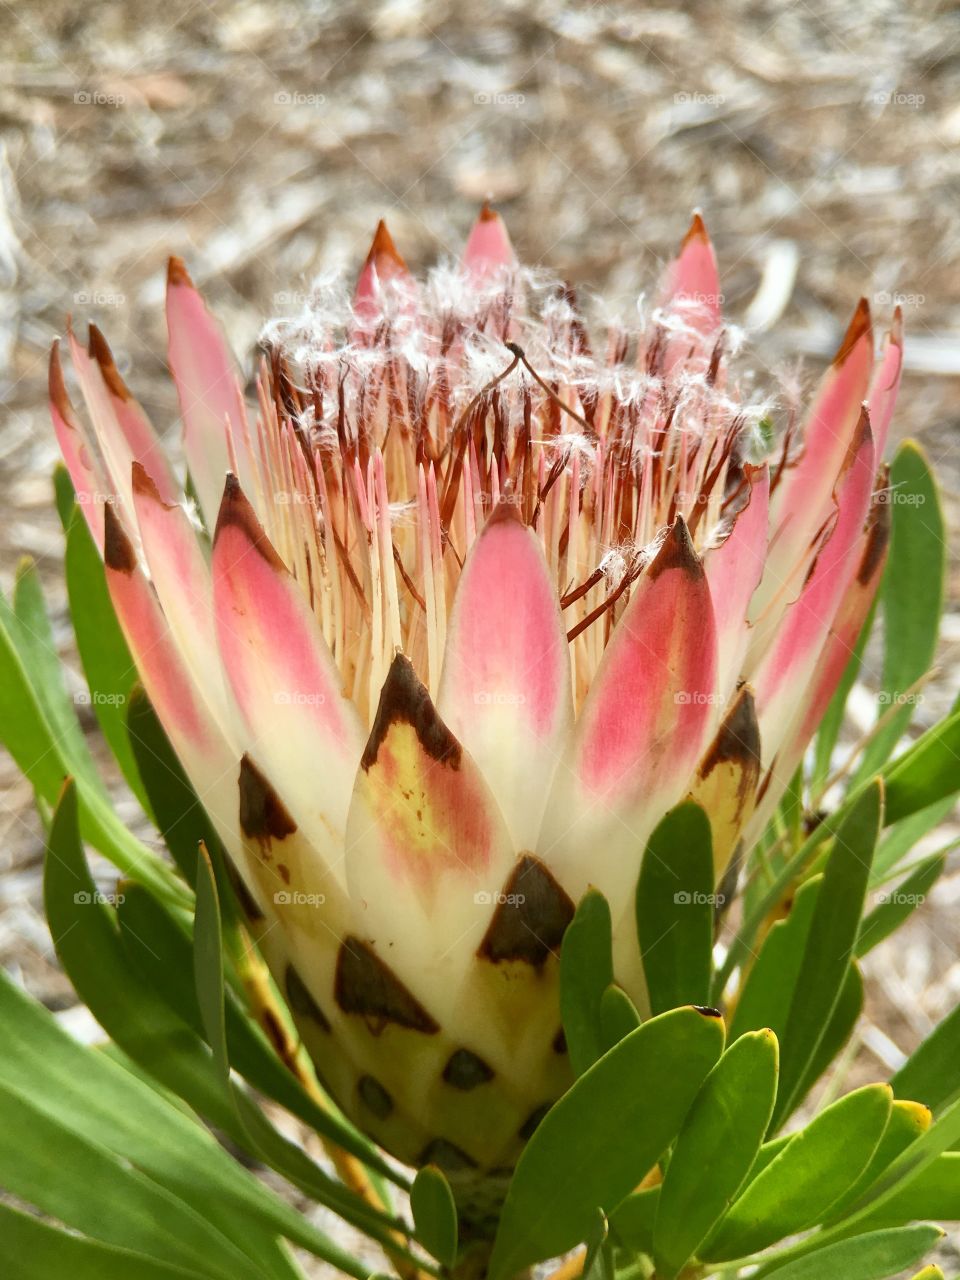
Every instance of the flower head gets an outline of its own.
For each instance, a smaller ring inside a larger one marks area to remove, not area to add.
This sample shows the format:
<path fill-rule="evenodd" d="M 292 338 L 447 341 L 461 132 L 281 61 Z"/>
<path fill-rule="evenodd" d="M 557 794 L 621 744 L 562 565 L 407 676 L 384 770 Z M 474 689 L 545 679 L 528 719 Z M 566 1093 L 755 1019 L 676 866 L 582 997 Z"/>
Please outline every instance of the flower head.
<path fill-rule="evenodd" d="M 876 360 L 868 306 L 862 301 L 805 417 L 773 437 L 764 405 L 744 402 L 731 366 L 714 252 L 697 215 L 642 328 L 590 332 L 571 289 L 519 267 L 500 217 L 484 208 L 458 267 L 442 267 L 419 289 L 381 223 L 350 303 L 322 284 L 299 316 L 267 327 L 254 400 L 248 404 L 220 331 L 178 259 L 168 274 L 169 359 L 184 421 L 184 449 L 200 521 L 94 325 L 87 351 L 67 337 L 92 429 L 72 411 L 54 348 L 50 378 L 52 415 L 66 463 L 104 560 L 112 598 L 149 695 L 255 905 L 262 945 L 316 1065 L 337 1101 L 386 1147 L 408 1161 L 435 1161 L 456 1174 L 509 1168 L 537 1119 L 569 1082 L 557 1001 L 558 949 L 579 897 L 595 884 L 613 906 L 616 980 L 644 1005 L 631 898 L 647 838 L 669 808 L 691 795 L 710 816 L 717 878 L 764 827 L 832 695 L 879 581 L 886 541 L 880 462 L 902 363 L 899 316 Z"/>

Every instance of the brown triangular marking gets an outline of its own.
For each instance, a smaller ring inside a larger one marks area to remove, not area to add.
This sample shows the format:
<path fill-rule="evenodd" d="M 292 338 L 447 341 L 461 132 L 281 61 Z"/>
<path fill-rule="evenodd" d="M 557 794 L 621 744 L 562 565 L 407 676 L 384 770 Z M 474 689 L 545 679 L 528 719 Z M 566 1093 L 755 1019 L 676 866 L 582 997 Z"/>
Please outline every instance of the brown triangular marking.
<path fill-rule="evenodd" d="M 459 1048 L 452 1054 L 443 1071 L 443 1080 L 453 1087 L 465 1091 L 469 1091 L 493 1079 L 495 1072 L 481 1057 L 466 1048 Z"/>
<path fill-rule="evenodd" d="M 358 1082 L 358 1093 L 360 1098 L 366 1106 L 379 1120 L 386 1120 L 393 1111 L 394 1104 L 391 1095 L 380 1082 L 370 1075 L 363 1075 Z"/>
<path fill-rule="evenodd" d="M 376 762 L 380 747 L 394 723 L 411 725 L 423 750 L 438 763 L 455 770 L 461 766 L 462 746 L 441 719 L 427 689 L 418 678 L 410 660 L 401 653 L 397 653 L 385 680 L 372 730 L 361 759 L 361 767 L 368 772 Z"/>
<path fill-rule="evenodd" d="M 566 929 L 575 912 L 574 903 L 541 861 L 530 854 L 523 854 L 519 859 L 500 897 L 500 901 L 478 951 L 480 957 L 496 963 L 507 961 L 523 961 L 538 969 L 542 968 L 550 954 L 557 952 Z"/>
<path fill-rule="evenodd" d="M 324 1032 L 331 1031 L 330 1023 L 304 982 L 298 971 L 291 963 L 287 965 L 284 982 L 288 1004 L 294 1013 L 311 1019 L 317 1023 Z"/>
<path fill-rule="evenodd" d="M 455 1173 L 477 1168 L 477 1162 L 459 1147 L 443 1138 L 438 1138 L 431 1141 L 424 1149 L 417 1161 L 418 1168 L 428 1164 L 434 1164 L 447 1173 Z"/>
<path fill-rule="evenodd" d="M 268 846 L 273 840 L 280 841 L 297 830 L 296 824 L 277 793 L 262 771 L 255 765 L 248 755 L 244 754 L 240 763 L 239 784 L 240 803 L 239 816 L 242 832 L 250 839 L 255 839 L 263 846 Z"/>
<path fill-rule="evenodd" d="M 389 1022 L 429 1035 L 439 1032 L 439 1025 L 402 982 L 368 945 L 355 937 L 346 937 L 338 954 L 335 979 L 335 997 L 338 1005 L 346 1013 L 357 1014 L 364 1018 L 372 1034 L 379 1036 Z"/>

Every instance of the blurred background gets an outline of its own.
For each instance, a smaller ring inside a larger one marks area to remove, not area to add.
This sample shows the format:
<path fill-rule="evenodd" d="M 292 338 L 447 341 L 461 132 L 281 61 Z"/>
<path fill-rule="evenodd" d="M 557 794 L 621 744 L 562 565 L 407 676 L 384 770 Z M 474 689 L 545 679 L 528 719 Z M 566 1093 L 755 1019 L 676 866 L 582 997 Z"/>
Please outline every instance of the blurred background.
<path fill-rule="evenodd" d="M 70 312 L 80 329 L 91 318 L 107 333 L 122 371 L 175 451 L 179 435 L 175 397 L 164 366 L 163 275 L 167 255 L 183 255 L 249 371 L 263 319 L 295 309 L 317 271 L 362 262 L 378 217 L 385 216 L 407 262 L 418 270 L 457 254 L 481 201 L 489 196 L 504 215 L 518 252 L 628 312 L 673 251 L 698 205 L 717 245 L 728 314 L 753 330 L 752 365 L 771 382 L 797 373 L 811 386 L 861 294 L 869 298 L 880 328 L 899 301 L 907 325 L 906 374 L 893 436 L 917 436 L 938 466 L 954 548 L 960 515 L 960 9 L 938 3 L 811 0 L 644 5 L 608 3 L 268 2 L 20 0 L 2 6 L 0 102 L 0 578 L 6 589 L 24 552 L 40 561 L 70 662 L 61 568 L 62 538 L 51 500 L 50 475 L 56 452 L 45 404 L 46 353 Z M 851 1079 L 885 1076 L 960 997 L 960 876 L 954 868 L 904 932 L 870 956 L 868 1014 L 852 1056 Z M 52 955 L 39 900 L 41 837 L 28 790 L 8 760 L 0 760 L 0 960 L 65 1018 L 82 1017 Z M 960 571 L 953 560 L 941 667 L 917 716 L 922 725 L 941 715 L 958 685 Z"/>

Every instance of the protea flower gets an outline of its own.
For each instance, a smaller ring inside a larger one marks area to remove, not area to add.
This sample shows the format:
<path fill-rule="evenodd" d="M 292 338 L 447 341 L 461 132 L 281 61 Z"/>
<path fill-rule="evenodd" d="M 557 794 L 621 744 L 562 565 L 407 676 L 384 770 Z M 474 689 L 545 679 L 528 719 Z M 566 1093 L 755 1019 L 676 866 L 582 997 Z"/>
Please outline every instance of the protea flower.
<path fill-rule="evenodd" d="M 385 1148 L 409 1163 L 435 1162 L 465 1183 L 509 1170 L 539 1118 L 570 1082 L 557 998 L 559 946 L 579 898 L 593 884 L 613 907 L 616 978 L 643 1011 L 645 995 L 634 930 L 633 892 L 648 836 L 670 807 L 692 796 L 709 814 L 718 883 L 765 826 L 832 694 L 880 579 L 887 539 L 880 464 L 901 368 L 899 316 L 876 362 L 868 306 L 862 301 L 804 419 L 773 435 L 762 404 L 746 401 L 729 370 L 714 249 L 696 215 L 639 335 L 614 325 L 593 344 L 572 292 L 519 269 L 500 217 L 484 209 L 457 268 L 444 268 L 419 290 L 381 223 L 350 304 L 338 313 L 329 291 L 319 290 L 301 318 L 269 327 L 252 405 L 218 327 L 178 259 L 168 274 L 169 362 L 179 396 L 193 500 L 188 499 L 94 325 L 87 350 L 67 338 L 92 430 L 70 408 L 55 345 L 49 375 L 54 425 L 82 507 L 103 553 L 111 596 L 151 700 L 245 885 L 263 949 L 324 1083 L 338 1103 Z"/>

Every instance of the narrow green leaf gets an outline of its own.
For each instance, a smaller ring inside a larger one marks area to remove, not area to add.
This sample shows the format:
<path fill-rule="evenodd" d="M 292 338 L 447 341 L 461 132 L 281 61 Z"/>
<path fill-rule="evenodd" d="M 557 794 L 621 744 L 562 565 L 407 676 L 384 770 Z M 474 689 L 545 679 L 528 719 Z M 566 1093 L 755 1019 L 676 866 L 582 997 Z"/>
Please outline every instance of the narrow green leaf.
<path fill-rule="evenodd" d="M 654 1230 L 661 1187 L 657 1185 L 635 1192 L 627 1197 L 610 1216 L 610 1227 L 618 1242 L 635 1254 L 645 1254 L 652 1255 Z"/>
<path fill-rule="evenodd" d="M 864 985 L 860 970 L 856 962 L 851 962 L 844 977 L 839 996 L 824 1033 L 797 1090 L 797 1106 L 801 1105 L 814 1085 L 827 1070 L 850 1039 L 864 1006 Z"/>
<path fill-rule="evenodd" d="M 172 913 L 137 885 L 125 889 L 124 900 L 117 908 L 121 937 L 129 966 L 136 971 L 140 984 L 158 995 L 199 1037 L 205 1034 L 194 981 L 190 937 Z M 368 1165 L 403 1187 L 403 1179 L 392 1171 L 376 1150 L 344 1121 L 319 1106 L 282 1062 L 229 990 L 225 1004 L 226 1032 L 231 1066 L 258 1091 L 273 1099 L 315 1130 L 365 1161 Z M 316 1187 L 312 1194 L 334 1208 L 331 1200 L 320 1195 Z M 331 1192 L 339 1187 L 331 1181 Z"/>
<path fill-rule="evenodd" d="M 745 1189 L 700 1253 L 713 1263 L 751 1255 L 788 1236 L 819 1224 L 846 1189 L 858 1178 L 871 1160 L 889 1119 L 893 1095 L 886 1085 L 870 1085 L 850 1093 L 819 1114 L 805 1129 L 794 1135 L 772 1162 Z"/>
<path fill-rule="evenodd" d="M 960 1096 L 960 1074 L 957 1067 L 960 1062 L 960 1005 L 939 1023 L 890 1080 L 896 1097 L 915 1100 L 927 1106 L 935 1115 Z"/>
<path fill-rule="evenodd" d="M 531 1263 L 562 1253 L 588 1238 L 598 1206 L 609 1214 L 636 1187 L 673 1140 L 704 1078 L 722 1053 L 724 1033 L 722 1020 L 715 1013 L 686 1007 L 650 1019 L 596 1062 L 546 1115 L 523 1152 L 508 1191 L 489 1268 L 490 1280 L 502 1280 Z"/>
<path fill-rule="evenodd" d="M 880 829 L 882 802 L 881 784 L 877 781 L 866 789 L 838 831 L 825 868 L 781 1042 L 780 1087 L 772 1125 L 777 1129 L 799 1101 L 800 1091 L 840 997 L 842 986 L 854 951 L 873 852 Z"/>
<path fill-rule="evenodd" d="M 418 1171 L 411 1192 L 411 1207 L 418 1240 L 430 1254 L 445 1266 L 453 1267 L 456 1259 L 458 1243 L 458 1225 L 456 1208 L 452 1192 L 445 1176 L 436 1166 L 428 1165 Z"/>
<path fill-rule="evenodd" d="M 72 1280 L 172 1280 L 204 1280 L 204 1273 L 126 1249 L 122 1249 L 62 1230 L 0 1201 L 0 1260 L 17 1265 L 16 1273 L 8 1272 L 9 1280 L 50 1280 L 54 1277 L 68 1277 Z"/>
<path fill-rule="evenodd" d="M 875 600 L 854 645 L 854 650 L 845 668 L 839 684 L 822 719 L 816 736 L 811 779 L 811 787 L 814 794 L 819 794 L 830 776 L 833 756 L 846 715 L 846 706 L 849 695 L 860 671 L 866 644 L 872 632 L 877 604 Z"/>
<path fill-rule="evenodd" d="M 606 1051 L 600 1023 L 600 1004 L 604 992 L 613 980 L 611 915 L 607 901 L 599 891 L 590 888 L 580 901 L 575 915 L 563 937 L 560 961 L 560 1010 L 571 1066 L 575 1076 L 581 1075 Z"/>
<path fill-rule="evenodd" d="M 606 1216 L 602 1210 L 597 1210 L 593 1233 L 587 1238 L 585 1255 L 581 1274 L 584 1280 L 614 1280 L 615 1269 L 613 1251 L 609 1233 L 609 1224 Z"/>
<path fill-rule="evenodd" d="M 186 1201 L 203 1204 L 206 1216 L 232 1239 L 242 1232 L 252 1239 L 252 1230 L 285 1235 L 348 1273 L 362 1278 L 366 1271 L 285 1202 L 275 1196 L 224 1150 L 173 1094 L 162 1094 L 153 1082 L 110 1059 L 104 1050 L 94 1050 L 74 1042 L 45 1009 L 18 990 L 0 969 L 0 1024 L 4 1029 L 4 1052 L 0 1056 L 0 1082 L 16 1091 L 25 1092 L 47 1116 L 87 1140 L 104 1146 Z"/>
<path fill-rule="evenodd" d="M 615 983 L 611 983 L 603 994 L 600 1006 L 600 1020 L 601 1034 L 604 1052 L 618 1043 L 638 1027 L 641 1023 L 640 1015 L 627 993 Z"/>
<path fill-rule="evenodd" d="M 932 1120 L 931 1112 L 921 1104 L 915 1102 L 895 1099 L 891 1108 L 890 1118 L 872 1159 L 860 1177 L 835 1204 L 825 1222 L 829 1225 L 842 1221 L 849 1206 L 861 1200 L 865 1193 L 898 1156 L 921 1137 L 930 1127 Z"/>
<path fill-rule="evenodd" d="M 115 614 L 107 586 L 101 557 L 81 511 L 76 508 L 66 529 L 66 546 L 64 566 L 72 624 L 94 711 L 101 729 L 126 780 L 145 809 L 150 812 L 146 794 L 131 748 L 126 729 L 126 717 L 130 697 L 138 677 L 135 665 Z"/>
<path fill-rule="evenodd" d="M 198 1001 L 207 1041 L 212 1050 L 217 1070 L 224 1083 L 228 1080 L 230 1069 L 226 1037 L 224 1003 L 224 968 L 220 912 L 216 881 L 208 852 L 201 845 L 196 888 L 197 897 L 194 930 L 194 977 Z"/>
<path fill-rule="evenodd" d="M 960 712 L 954 710 L 950 715 L 931 728 L 885 770 L 885 819 L 888 824 L 898 822 L 918 811 L 925 809 L 948 796 L 955 796 L 960 790 L 960 772 L 957 767 L 960 756 Z"/>
<path fill-rule="evenodd" d="M 654 1233 L 654 1255 L 659 1276 L 676 1277 L 729 1207 L 750 1173 L 771 1117 L 776 1093 L 779 1047 L 771 1031 L 753 1031 L 733 1042 L 707 1077 L 682 1127 L 662 1184 Z"/>
<path fill-rule="evenodd" d="M 880 594 L 884 621 L 884 656 L 879 713 L 897 710 L 870 741 L 858 768 L 856 781 L 865 780 L 885 763 L 908 726 L 919 695 L 909 693 L 912 685 L 930 669 L 934 659 L 943 604 L 947 541 L 935 479 L 920 447 L 912 439 L 902 442 L 891 465 L 892 528 L 889 554 Z"/>
<path fill-rule="evenodd" d="M 862 920 L 856 947 L 857 956 L 862 957 L 898 929 L 915 910 L 924 903 L 929 892 L 943 871 L 946 861 L 945 854 L 936 854 L 922 861 L 913 870 L 898 886 L 885 888 L 878 896 L 876 907 Z"/>
<path fill-rule="evenodd" d="M 918 1225 L 895 1230 L 874 1232 L 828 1246 L 784 1264 L 762 1269 L 757 1275 L 782 1280 L 824 1280 L 828 1277 L 846 1280 L 886 1280 L 922 1258 L 944 1234 L 939 1228 L 928 1225 Z"/>
<path fill-rule="evenodd" d="M 107 791 L 91 756 L 78 719 L 76 706 L 66 690 L 63 667 L 56 645 L 36 565 L 28 558 L 24 558 L 18 567 L 14 589 L 12 614 L 0 594 L 0 612 L 16 638 L 20 655 L 53 737 L 70 769 L 106 802 Z"/>
<path fill-rule="evenodd" d="M 201 1216 L 202 1204 L 194 1208 L 91 1139 L 81 1137 L 37 1107 L 28 1094 L 0 1085 L 0 1186 L 66 1224 L 106 1243 L 160 1257 L 221 1280 L 244 1277 L 248 1280 L 262 1280 L 240 1250 Z"/>
<path fill-rule="evenodd" d="M 747 1031 L 769 1028 L 780 1038 L 784 1034 L 790 1001 L 798 979 L 815 906 L 823 876 L 814 876 L 799 887 L 786 915 L 771 926 L 749 972 L 734 1010 L 730 1028 L 730 1041 L 735 1041 Z"/>
<path fill-rule="evenodd" d="M 654 831 L 645 850 L 636 896 L 637 930 L 652 1012 L 656 1014 L 689 1003 L 702 1006 L 709 1003 L 716 899 L 710 821 L 700 806 L 688 801 L 669 812 Z"/>
<path fill-rule="evenodd" d="M 877 847 L 871 874 L 871 887 L 882 882 L 893 873 L 898 863 L 906 857 L 922 839 L 937 827 L 950 814 L 955 804 L 954 797 L 949 797 L 913 814 L 889 827 Z"/>

